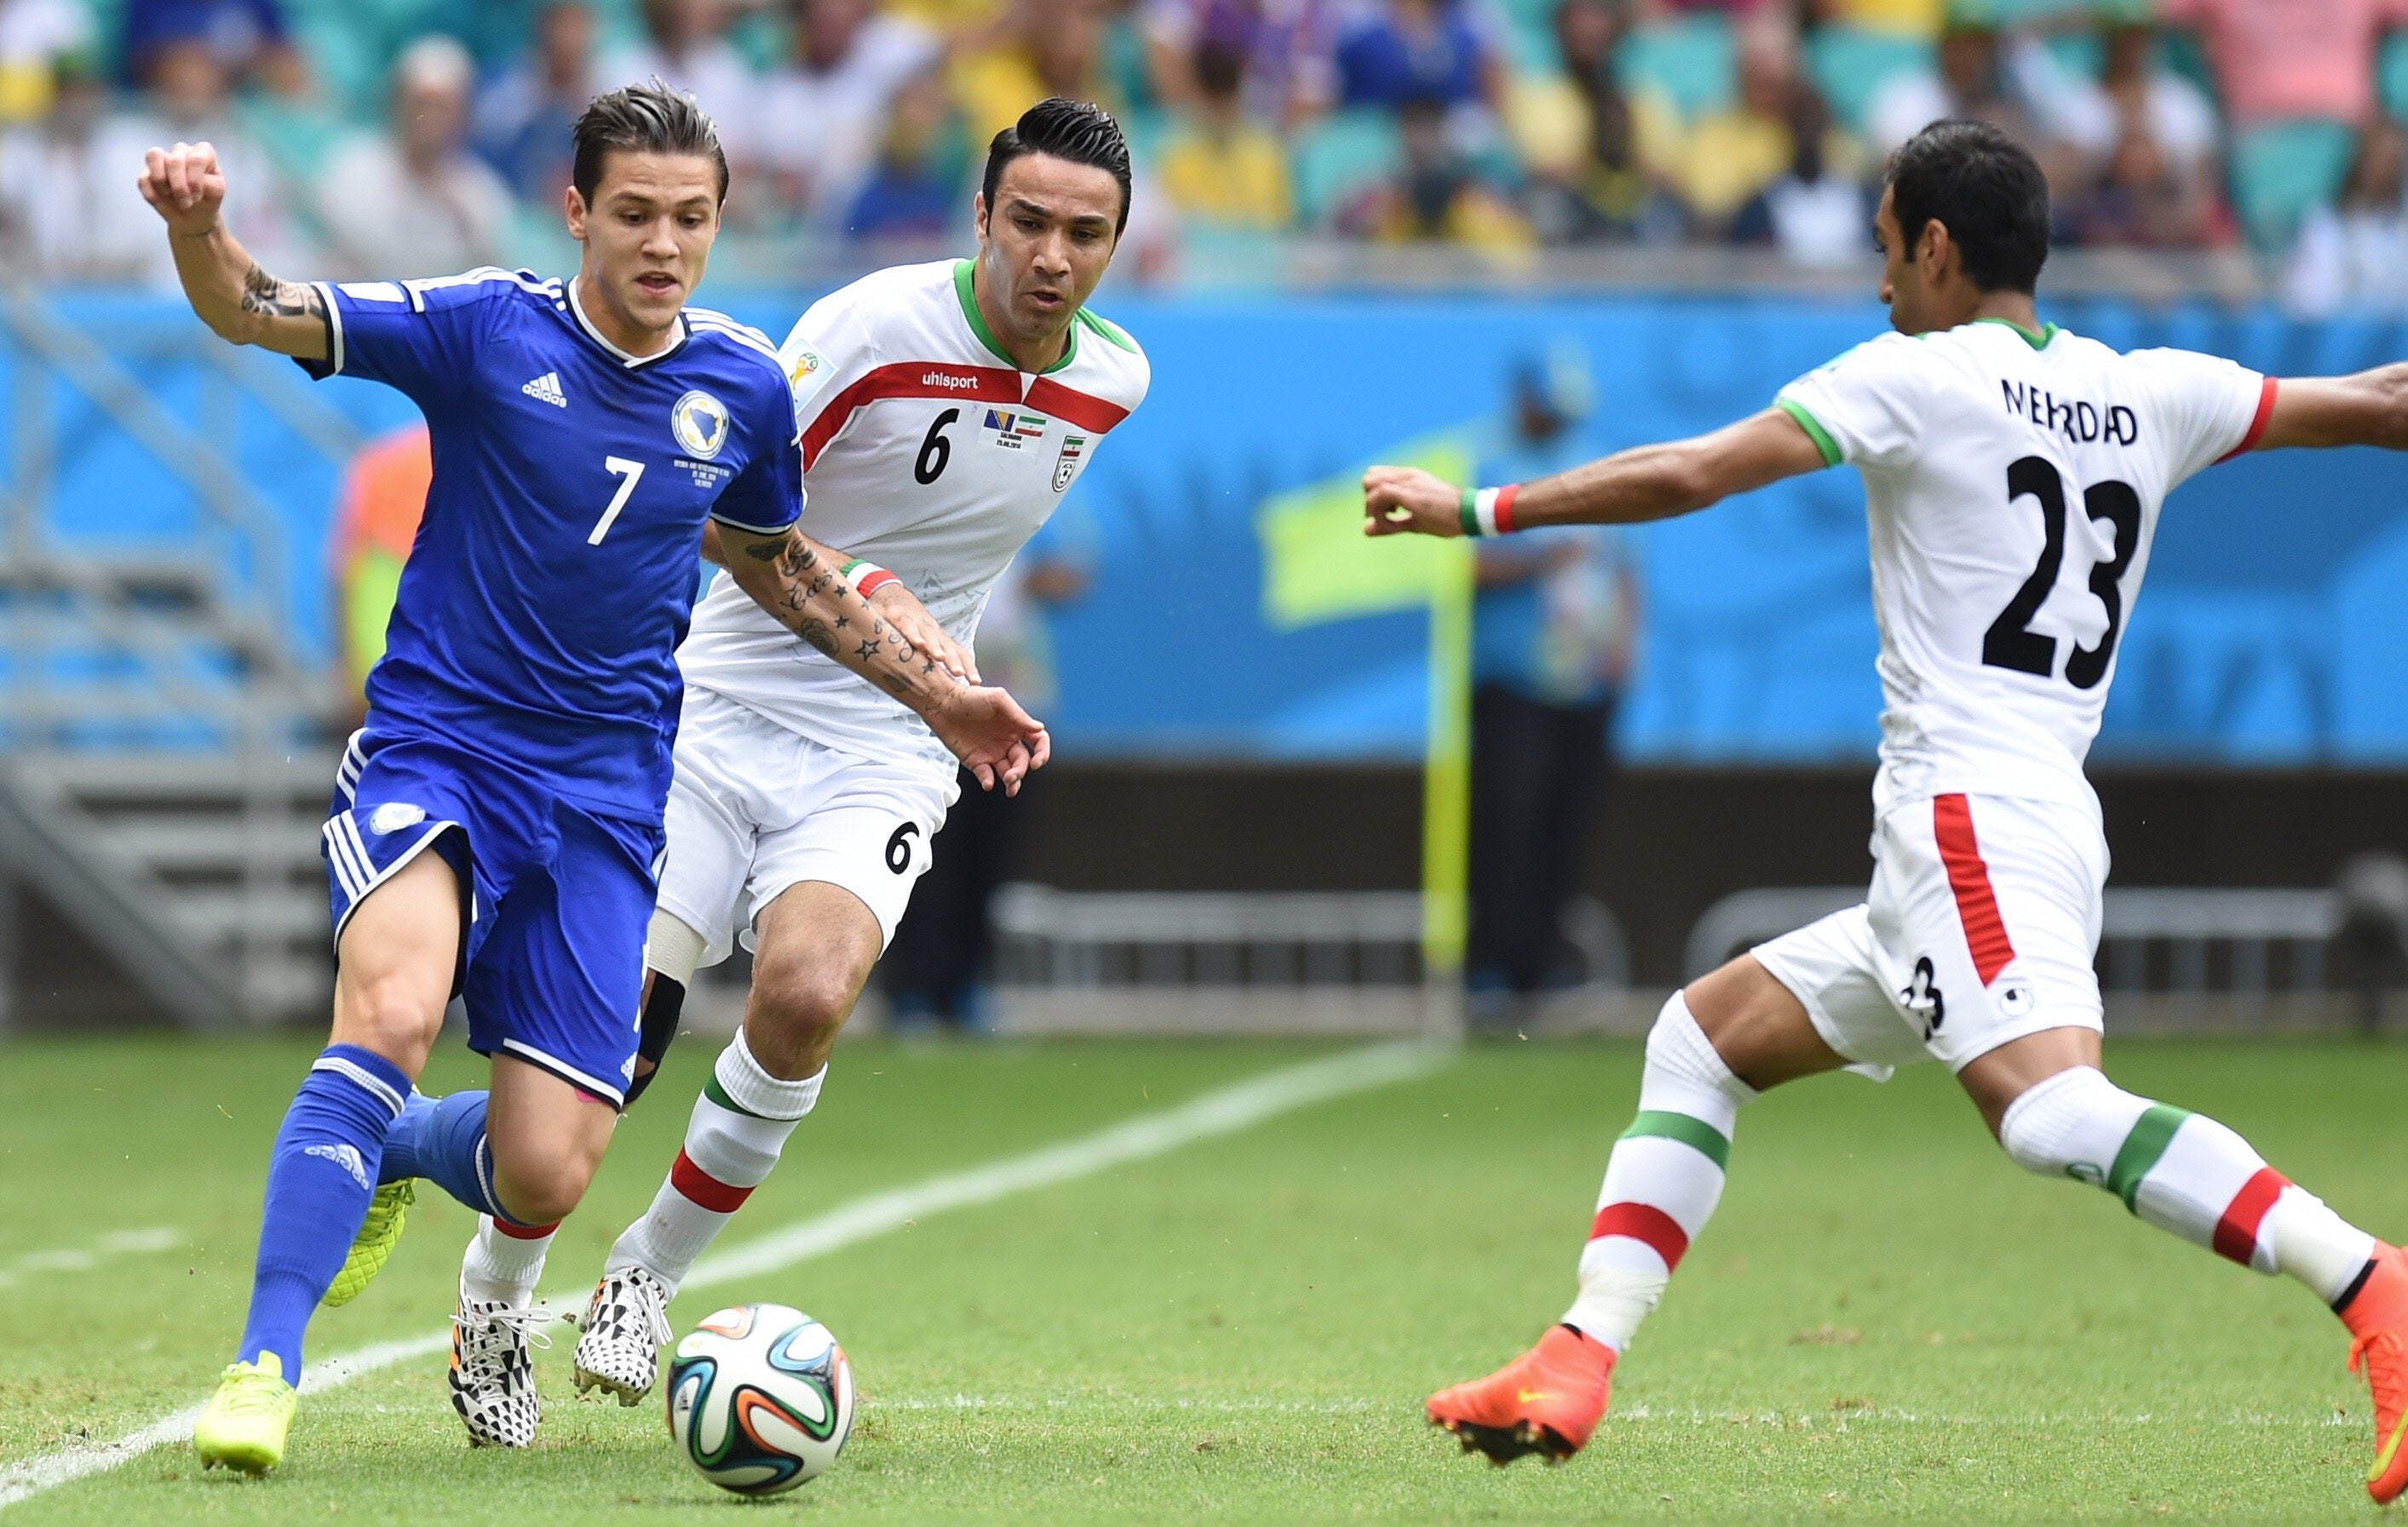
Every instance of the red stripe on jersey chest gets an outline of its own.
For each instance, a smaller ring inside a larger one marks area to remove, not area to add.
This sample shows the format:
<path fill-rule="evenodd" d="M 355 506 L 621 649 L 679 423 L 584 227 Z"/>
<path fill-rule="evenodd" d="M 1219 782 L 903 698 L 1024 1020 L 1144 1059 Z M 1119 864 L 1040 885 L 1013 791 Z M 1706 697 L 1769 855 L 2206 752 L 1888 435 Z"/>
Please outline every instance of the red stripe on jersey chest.
<path fill-rule="evenodd" d="M 1021 373 L 1004 368 L 923 362 L 888 364 L 867 372 L 832 396 L 803 433 L 803 455 L 807 470 L 859 408 L 878 400 L 908 398 L 948 398 L 967 401 L 1020 404 L 1096 435 L 1107 432 L 1126 417 L 1128 409 L 1040 377 L 1022 394 Z"/>

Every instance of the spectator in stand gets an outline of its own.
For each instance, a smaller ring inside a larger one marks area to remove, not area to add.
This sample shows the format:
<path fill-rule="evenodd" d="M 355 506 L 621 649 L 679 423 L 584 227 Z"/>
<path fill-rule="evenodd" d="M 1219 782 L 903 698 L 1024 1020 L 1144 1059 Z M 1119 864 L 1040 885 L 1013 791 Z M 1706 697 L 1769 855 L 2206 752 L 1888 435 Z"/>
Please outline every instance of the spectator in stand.
<path fill-rule="evenodd" d="M 1799 101 L 1810 89 L 1799 77 L 1796 42 L 1784 21 L 1769 18 L 1749 24 L 1740 41 L 1737 96 L 1728 107 L 1702 116 L 1686 133 L 1674 182 L 1698 226 L 1712 235 L 1727 233 L 1740 210 L 1791 168 L 1798 153 L 1792 124 L 1800 120 Z M 1816 161 L 1817 175 L 1827 164 L 1846 175 L 1856 167 L 1854 145 L 1832 125 L 1817 101 L 1812 116 L 1823 139 Z"/>
<path fill-rule="evenodd" d="M 2314 208 L 2303 221 L 2284 282 L 2285 306 L 2302 317 L 2325 317 L 2349 308 L 2394 317 L 2408 313 L 2408 138 L 2398 122 L 2378 114 L 2360 130 L 2338 205 Z"/>
<path fill-rule="evenodd" d="M 1894 77 L 1872 95 L 1865 123 L 1878 153 L 1886 154 L 1931 121 L 1952 118 L 1984 121 L 2005 131 L 2031 150 L 2060 196 L 2086 182 L 2091 157 L 2109 147 L 2103 132 L 2091 132 L 2086 148 L 2059 135 L 2065 120 L 2063 77 L 2041 46 L 2028 37 L 2006 38 L 1997 24 L 1989 0 L 1974 0 L 1952 9 L 1939 43 L 1939 72 L 1912 71 Z M 2081 120 L 2095 129 L 2100 120 L 2096 112 Z"/>
<path fill-rule="evenodd" d="M 1791 159 L 1784 173 L 1757 192 L 1734 221 L 1730 235 L 1735 243 L 1774 247 L 1789 264 L 1804 269 L 1835 270 L 1862 265 L 1872 258 L 1867 235 L 1873 209 L 1860 178 L 1836 171 L 1828 161 L 1833 134 L 1829 111 L 1813 89 L 1800 81 L 1793 87 L 1787 119 Z"/>
<path fill-rule="evenodd" d="M 593 11 L 585 0 L 552 0 L 537 10 L 531 50 L 494 78 L 478 96 L 471 138 L 480 151 L 522 199 L 548 205 L 570 180 L 572 122 L 601 88 L 595 68 Z"/>
<path fill-rule="evenodd" d="M 0 0 L 0 128 L 11 123 L 38 121 L 50 111 L 59 66 L 71 59 L 79 68 L 87 68 L 94 41 L 91 19 L 84 7 L 68 0 Z"/>
<path fill-rule="evenodd" d="M 1187 221 L 1205 227 L 1256 233 L 1277 232 L 1290 226 L 1295 213 L 1285 152 L 1278 136 L 1245 114 L 1243 97 L 1245 61 L 1229 44 L 1209 39 L 1198 46 L 1191 73 L 1198 93 L 1159 154 L 1158 170 L 1164 191 Z"/>
<path fill-rule="evenodd" d="M 324 166 L 319 205 L 339 264 L 348 272 L 441 276 L 504 261 L 514 211 L 508 186 L 465 146 L 473 64 L 464 46 L 447 36 L 424 36 L 404 50 L 394 64 L 389 130 L 356 138 L 337 151 Z"/>
<path fill-rule="evenodd" d="M 2300 121 L 2359 123 L 2373 114 L 2376 51 L 2384 36 L 2391 28 L 2408 23 L 2408 0 L 2162 0 L 2160 10 L 2166 22 L 2195 27 L 2207 47 L 2229 119 L 2240 129 Z"/>
<path fill-rule="evenodd" d="M 729 158 L 739 160 L 751 157 L 756 82 L 752 70 L 726 36 L 731 18 L 722 0 L 643 0 L 641 10 L 645 33 L 643 39 L 607 57 L 599 72 L 603 88 L 609 89 L 655 78 L 692 96 L 713 120 Z"/>
<path fill-rule="evenodd" d="M 2060 235 L 2070 242 L 2100 248 L 2186 249 L 2202 247 L 2212 240 L 2214 204 L 2210 183 L 2202 177 L 2183 174 L 2142 119 L 2130 121 L 2099 180 L 2060 212 Z"/>
<path fill-rule="evenodd" d="M 1101 69 L 1109 17 L 1106 0 L 1014 0 L 1013 7 L 986 46 L 958 55 L 951 72 L 952 84 L 966 119 L 972 143 L 982 150 L 996 132 L 1013 123 L 1029 106 L 1051 95 L 1096 102 L 1120 115 L 1125 112 Z"/>
<path fill-rule="evenodd" d="M 876 0 L 792 0 L 791 58 L 761 86 L 751 164 L 772 178 L 776 204 L 823 227 L 845 221 L 880 157 L 888 111 L 899 87 L 940 60 L 941 39 L 920 24 L 880 12 Z"/>
<path fill-rule="evenodd" d="M 1515 252 L 1536 242 L 1531 229 L 1500 190 L 1485 179 L 1477 165 L 1455 148 L 1448 128 L 1450 107 L 1442 98 L 1423 97 L 1408 100 L 1398 113 L 1404 161 L 1397 179 L 1368 191 L 1340 215 L 1340 230 L 1390 242 L 1440 241 L 1492 252 Z"/>
<path fill-rule="evenodd" d="M 1677 161 L 1680 129 L 1676 112 L 1656 93 L 1627 93 L 1620 81 L 1615 58 L 1629 28 L 1628 0 L 1562 0 L 1554 20 L 1562 72 L 1517 78 L 1508 98 L 1507 121 L 1512 140 L 1529 179 L 1525 197 L 1541 235 L 1552 244 L 1609 238 L 1665 242 L 1681 236 L 1684 214 L 1667 189 L 1670 169 Z"/>
<path fill-rule="evenodd" d="M 108 88 L 91 54 L 56 59 L 45 86 L 52 91 L 51 110 L 40 122 L 0 133 L 0 267 L 50 283 L 93 282 L 138 283 L 166 292 L 179 289 L 171 260 L 157 235 L 155 219 L 133 190 L 125 165 L 138 163 L 144 149 L 161 139 L 143 117 L 110 118 Z"/>
<path fill-rule="evenodd" d="M 1502 109 L 1508 78 L 1504 50 L 1481 24 L 1469 0 L 1379 0 L 1340 28 L 1335 52 L 1339 107 L 1401 109 L 1409 103 L 1436 103 L 1451 114 Z"/>
<path fill-rule="evenodd" d="M 240 85 L 259 87 L 288 97 L 303 93 L 308 86 L 308 73 L 291 39 L 280 0 L 126 0 L 122 15 L 122 36 L 126 78 L 139 81 L 151 78 L 159 51 L 171 46 L 198 42 L 207 48 L 228 78 Z"/>
<path fill-rule="evenodd" d="M 2197 180 L 2201 193 L 2213 199 L 2219 130 L 2215 107 L 2197 83 L 2163 65 L 2158 56 L 2158 32 L 2153 24 L 2121 21 L 2103 28 L 2100 90 L 2115 113 L 2124 136 L 2143 131 L 2165 162 L 2169 173 L 2187 182 Z"/>
<path fill-rule="evenodd" d="M 113 113 L 96 61 L 63 60 L 52 114 L 40 127 L 16 133 L 0 150 L 0 200 L 14 208 L 0 218 L 18 226 L 11 240 L 27 254 L 28 267 L 58 280 L 136 282 L 169 291 L 177 288 L 169 250 L 142 250 L 142 242 L 160 243 L 155 226 L 144 237 L 141 197 L 134 192 L 125 166 L 139 164 L 147 147 L 177 140 L 211 142 L 232 183 L 243 189 L 226 204 L 225 218 L 248 249 L 280 267 L 309 263 L 294 233 L 282 186 L 261 150 L 230 114 L 230 84 L 219 51 L 199 36 L 157 42 L 148 52 L 147 92 L 133 110 Z"/>
<path fill-rule="evenodd" d="M 856 195 L 846 219 L 846 234 L 860 240 L 934 239 L 957 232 L 965 213 L 965 179 L 969 157 L 942 73 L 932 69 L 907 81 L 894 93 L 879 159 Z"/>
<path fill-rule="evenodd" d="M 1326 110 L 1335 98 L 1332 0 L 1148 0 L 1140 15 L 1149 81 L 1158 102 L 1172 109 L 1199 109 L 1206 91 L 1197 65 L 1208 45 L 1240 60 L 1241 107 L 1250 119 L 1277 127 L 1293 127 Z"/>
<path fill-rule="evenodd" d="M 2386 31 L 2408 21 L 2408 0 L 2164 0 L 2162 13 L 2168 23 L 2190 25 L 2201 36 L 2214 67 L 2231 135 L 2232 187 L 2241 221 L 2261 248 L 2286 243 L 2301 213 L 2330 198 L 2350 163 L 2352 134 L 2376 113 L 2375 65 L 2380 44 Z"/>

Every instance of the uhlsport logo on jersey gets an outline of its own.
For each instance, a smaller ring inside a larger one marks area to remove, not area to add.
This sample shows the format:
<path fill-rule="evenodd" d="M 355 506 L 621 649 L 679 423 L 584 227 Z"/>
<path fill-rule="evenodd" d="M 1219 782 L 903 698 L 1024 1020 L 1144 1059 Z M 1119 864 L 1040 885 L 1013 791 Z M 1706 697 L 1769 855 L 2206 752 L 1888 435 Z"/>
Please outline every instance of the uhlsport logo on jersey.
<path fill-rule="evenodd" d="M 697 390 L 686 392 L 673 405 L 671 418 L 672 433 L 678 444 L 696 459 L 707 460 L 715 457 L 724 445 L 729 426 L 729 416 L 724 405 L 710 393 Z"/>
<path fill-rule="evenodd" d="M 1053 490 L 1058 493 L 1064 492 L 1075 476 L 1082 462 L 1086 442 L 1084 435 L 1069 435 L 1066 438 L 1059 453 L 1053 479 Z"/>

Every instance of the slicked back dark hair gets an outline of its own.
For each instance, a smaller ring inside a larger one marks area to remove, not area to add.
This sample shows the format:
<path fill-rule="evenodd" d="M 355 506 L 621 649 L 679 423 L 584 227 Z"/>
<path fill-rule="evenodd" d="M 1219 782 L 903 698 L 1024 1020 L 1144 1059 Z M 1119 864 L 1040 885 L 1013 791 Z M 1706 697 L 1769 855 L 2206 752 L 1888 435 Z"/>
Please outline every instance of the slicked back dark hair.
<path fill-rule="evenodd" d="M 1896 150 L 1885 171 L 1897 221 L 1910 258 L 1929 221 L 1942 222 L 1960 250 L 1964 272 L 1978 290 L 2032 293 L 2048 253 L 2051 216 L 2047 181 L 2032 155 L 2004 132 L 1985 122 L 1952 120 L 1929 124 Z"/>
<path fill-rule="evenodd" d="M 1042 154 L 1106 170 L 1114 178 L 1122 196 L 1114 235 L 1125 231 L 1130 206 L 1132 180 L 1130 150 L 1120 125 L 1111 114 L 1096 104 L 1051 96 L 1025 110 L 1015 124 L 997 133 L 992 141 L 983 174 L 982 188 L 989 217 L 993 215 L 997 186 L 1004 168 L 1014 160 L 1031 154 Z"/>
<path fill-rule="evenodd" d="M 602 179 L 607 156 L 614 151 L 695 155 L 711 159 L 716 169 L 719 199 L 724 204 L 729 184 L 728 164 L 713 122 L 690 95 L 675 91 L 656 78 L 648 82 L 615 90 L 594 98 L 574 123 L 572 183 L 590 208 Z"/>

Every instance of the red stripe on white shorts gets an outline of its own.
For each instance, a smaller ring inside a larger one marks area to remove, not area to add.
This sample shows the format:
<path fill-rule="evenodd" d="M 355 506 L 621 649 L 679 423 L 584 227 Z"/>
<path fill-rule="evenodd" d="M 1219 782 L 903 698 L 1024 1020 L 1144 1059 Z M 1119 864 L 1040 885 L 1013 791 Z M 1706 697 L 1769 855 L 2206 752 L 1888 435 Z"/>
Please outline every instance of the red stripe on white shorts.
<path fill-rule="evenodd" d="M 1977 977 L 1985 988 L 2016 954 L 2000 913 L 1985 863 L 1981 855 L 1971 817 L 1968 798 L 1962 794 L 1944 794 L 1933 798 L 1934 835 L 1950 882 Z"/>
<path fill-rule="evenodd" d="M 681 1194 L 703 1208 L 719 1213 L 733 1213 L 747 1200 L 753 1190 L 724 1183 L 706 1173 L 681 1149 L 672 1167 L 669 1182 Z"/>

